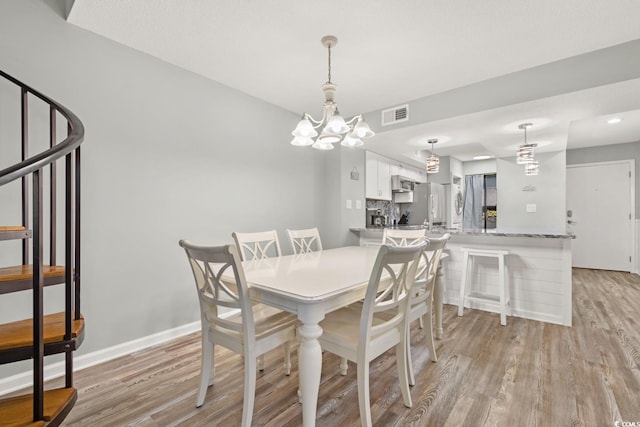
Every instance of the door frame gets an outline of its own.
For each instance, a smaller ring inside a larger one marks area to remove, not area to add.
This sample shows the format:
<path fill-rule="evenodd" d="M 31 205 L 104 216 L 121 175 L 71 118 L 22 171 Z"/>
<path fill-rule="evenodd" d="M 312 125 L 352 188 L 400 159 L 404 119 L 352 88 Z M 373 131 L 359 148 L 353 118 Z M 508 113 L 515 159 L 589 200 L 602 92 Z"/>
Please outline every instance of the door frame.
<path fill-rule="evenodd" d="M 630 172 L 630 189 L 629 189 L 631 224 L 631 232 L 629 238 L 629 251 L 632 257 L 631 268 L 631 273 L 637 274 L 640 270 L 638 256 L 640 243 L 637 234 L 636 222 L 640 221 L 636 217 L 635 195 L 636 191 L 635 170 L 635 159 L 623 159 L 619 160 L 582 163 L 566 165 L 566 169 L 573 168 L 607 165 L 621 164 L 628 165 Z M 564 189 L 568 192 L 568 188 Z"/>

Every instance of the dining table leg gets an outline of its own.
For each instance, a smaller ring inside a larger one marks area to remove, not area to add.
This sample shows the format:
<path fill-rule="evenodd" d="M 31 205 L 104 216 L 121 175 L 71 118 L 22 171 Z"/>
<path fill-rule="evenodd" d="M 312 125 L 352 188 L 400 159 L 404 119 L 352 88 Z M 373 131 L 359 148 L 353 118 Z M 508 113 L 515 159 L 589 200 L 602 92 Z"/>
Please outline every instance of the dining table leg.
<path fill-rule="evenodd" d="M 442 317 L 442 310 L 444 295 L 444 285 L 442 279 L 442 263 L 440 263 L 437 270 L 433 296 L 434 300 L 435 322 L 435 326 L 436 338 L 441 338 L 443 334 Z"/>
<path fill-rule="evenodd" d="M 300 389 L 303 419 L 303 426 L 308 427 L 315 426 L 319 390 L 322 366 L 322 353 L 320 344 L 318 339 L 322 334 L 322 329 L 318 324 L 324 317 L 324 312 L 310 306 L 305 310 L 300 310 L 298 313 L 299 320 L 303 323 L 298 328 L 300 340 L 299 355 L 299 367 Z"/>

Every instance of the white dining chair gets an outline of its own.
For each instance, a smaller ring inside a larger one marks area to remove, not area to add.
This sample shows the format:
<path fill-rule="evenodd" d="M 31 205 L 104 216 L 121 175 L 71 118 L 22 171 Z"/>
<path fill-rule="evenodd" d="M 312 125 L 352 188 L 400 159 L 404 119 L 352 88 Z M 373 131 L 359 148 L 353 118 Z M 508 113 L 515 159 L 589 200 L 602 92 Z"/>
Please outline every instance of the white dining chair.
<path fill-rule="evenodd" d="M 445 246 L 450 237 L 448 233 L 439 238 L 433 237 L 426 238 L 425 230 L 409 230 L 395 229 L 383 234 L 383 244 L 395 246 L 410 246 L 426 241 L 427 245 L 421 256 L 421 261 L 417 269 L 411 297 L 409 316 L 409 325 L 418 319 L 420 329 L 425 329 L 427 344 L 432 362 L 437 362 L 437 357 L 433 333 L 433 322 L 432 317 L 433 295 L 440 260 Z M 407 342 L 409 346 L 407 353 L 409 357 L 408 363 L 409 377 L 409 385 L 415 385 L 415 379 L 411 361 L 410 338 Z M 424 328 L 424 319 L 428 320 L 426 328 Z"/>
<path fill-rule="evenodd" d="M 383 237 L 382 244 L 394 247 L 424 245 L 426 229 L 395 229 L 385 228 L 383 231 Z M 342 358 L 340 365 L 340 369 L 341 375 L 346 376 L 348 371 L 348 366 L 346 358 Z M 424 272 L 425 265 L 417 267 L 423 274 Z M 358 302 L 353 307 L 361 306 L 362 302 Z M 420 319 L 420 325 L 422 328 L 422 319 Z"/>
<path fill-rule="evenodd" d="M 232 232 L 232 236 L 238 248 L 240 255 L 242 261 L 250 260 L 262 259 L 274 256 L 281 256 L 281 250 L 276 230 L 270 230 L 270 231 L 247 233 Z"/>
<path fill-rule="evenodd" d="M 276 230 L 268 230 L 270 231 L 243 233 L 233 232 L 232 235 L 237 247 L 242 261 L 248 261 L 264 259 L 271 257 L 276 257 L 281 255 L 281 250 Z M 264 357 L 260 356 L 258 360 L 258 369 L 263 372 L 264 366 Z"/>
<path fill-rule="evenodd" d="M 425 329 L 425 336 L 431 359 L 435 363 L 437 360 L 433 330 L 433 318 L 432 313 L 434 289 L 437 277 L 440 260 L 446 244 L 450 237 L 448 233 L 440 237 L 428 237 L 427 244 L 421 255 L 422 259 L 416 272 L 416 278 L 413 284 L 409 313 L 409 325 L 416 320 L 419 320 L 420 329 Z M 410 340 L 408 337 L 407 342 L 408 347 L 407 352 L 408 358 L 409 385 L 415 385 L 415 380 L 411 358 Z M 426 327 L 423 323 L 426 318 Z"/>
<path fill-rule="evenodd" d="M 382 243 L 391 246 L 411 246 L 420 245 L 428 241 L 426 237 L 426 229 L 384 229 Z M 423 276 L 429 267 L 429 259 L 424 253 L 420 264 L 417 269 L 417 278 Z M 421 317 L 420 320 L 420 328 L 423 328 L 423 322 Z M 416 319 L 411 319 L 410 322 L 411 322 Z"/>
<path fill-rule="evenodd" d="M 359 407 L 361 422 L 364 426 L 372 426 L 369 391 L 369 362 L 395 346 L 398 377 L 405 406 L 411 407 L 412 403 L 409 389 L 408 378 L 406 333 L 408 322 L 409 296 L 408 289 L 414 278 L 420 255 L 424 245 L 411 247 L 391 247 L 383 245 L 380 249 L 368 283 L 364 301 L 360 310 L 351 306 L 327 314 L 320 325 L 324 333 L 318 338 L 323 350 L 357 363 L 357 372 Z M 384 272 L 385 278 L 381 280 Z"/>
<path fill-rule="evenodd" d="M 214 346 L 220 345 L 244 357 L 244 397 L 242 417 L 242 425 L 247 427 L 251 425 L 255 397 L 256 379 L 256 358 L 279 346 L 284 345 L 285 353 L 285 374 L 290 375 L 290 343 L 295 341 L 296 316 L 262 304 L 252 305 L 243 268 L 236 247 L 232 245 L 213 247 L 196 245 L 182 239 L 179 243 L 185 251 L 193 272 L 197 288 L 201 315 L 202 352 L 199 385 L 195 406 L 200 407 L 204 402 L 207 388 L 214 383 Z M 236 309 L 237 313 L 226 317 L 224 314 Z"/>
<path fill-rule="evenodd" d="M 424 242 L 426 230 L 424 229 L 393 229 L 385 228 L 383 231 L 383 239 L 381 243 L 392 246 L 410 246 L 419 245 Z"/>
<path fill-rule="evenodd" d="M 318 229 L 314 227 L 309 229 L 294 230 L 288 229 L 286 231 L 293 249 L 293 254 L 305 253 L 322 250 L 322 245 Z"/>

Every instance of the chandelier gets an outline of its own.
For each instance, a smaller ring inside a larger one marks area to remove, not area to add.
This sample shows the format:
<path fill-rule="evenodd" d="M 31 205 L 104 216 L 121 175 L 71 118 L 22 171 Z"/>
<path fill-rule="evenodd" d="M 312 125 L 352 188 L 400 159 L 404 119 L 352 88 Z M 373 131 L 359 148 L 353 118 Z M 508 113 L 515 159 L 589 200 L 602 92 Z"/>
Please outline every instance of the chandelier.
<path fill-rule="evenodd" d="M 354 147 L 363 145 L 362 139 L 375 135 L 368 125 L 360 114 L 347 121 L 340 115 L 337 105 L 334 100 L 336 85 L 331 82 L 331 48 L 337 44 L 337 38 L 333 36 L 326 36 L 321 39 L 321 44 L 328 49 L 328 81 L 321 86 L 325 97 L 322 118 L 318 121 L 305 112 L 292 133 L 294 137 L 290 144 L 297 146 L 306 146 L 310 145 L 314 148 L 322 150 L 329 150 L 334 148 L 333 144 L 339 142 L 344 146 Z"/>
<path fill-rule="evenodd" d="M 535 162 L 535 155 L 534 150 L 537 146 L 537 144 L 531 144 L 527 143 L 527 128 L 533 125 L 530 123 L 523 123 L 518 126 L 519 128 L 524 130 L 524 143 L 518 146 L 516 160 L 516 164 L 527 164 Z"/>
<path fill-rule="evenodd" d="M 439 157 L 435 155 L 434 150 L 434 144 L 439 141 L 436 139 L 429 139 L 428 142 L 431 146 L 431 152 L 430 156 L 426 160 L 426 171 L 428 174 L 437 173 L 439 172 Z"/>

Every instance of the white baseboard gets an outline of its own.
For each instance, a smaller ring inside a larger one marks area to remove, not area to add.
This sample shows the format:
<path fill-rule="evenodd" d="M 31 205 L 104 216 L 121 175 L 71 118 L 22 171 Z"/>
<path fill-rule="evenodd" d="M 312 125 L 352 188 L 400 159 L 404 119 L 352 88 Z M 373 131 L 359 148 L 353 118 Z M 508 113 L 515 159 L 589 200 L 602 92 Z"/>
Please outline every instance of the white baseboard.
<path fill-rule="evenodd" d="M 136 352 L 141 350 L 200 330 L 201 326 L 200 320 L 185 325 L 120 344 L 80 356 L 74 357 L 74 372 L 123 356 Z M 32 371 L 30 370 L 4 379 L 0 379 L 0 395 L 10 393 L 28 387 L 32 386 L 33 376 Z M 45 381 L 63 376 L 65 369 L 65 362 L 58 362 L 45 366 L 44 371 L 44 377 Z"/>

